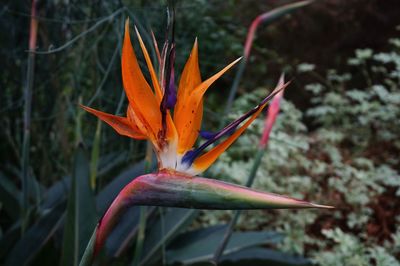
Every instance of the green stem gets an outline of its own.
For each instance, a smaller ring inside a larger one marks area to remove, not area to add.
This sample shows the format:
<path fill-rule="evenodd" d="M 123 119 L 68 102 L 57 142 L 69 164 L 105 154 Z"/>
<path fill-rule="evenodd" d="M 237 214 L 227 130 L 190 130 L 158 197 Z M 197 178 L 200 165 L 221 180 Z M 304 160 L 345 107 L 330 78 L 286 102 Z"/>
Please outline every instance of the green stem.
<path fill-rule="evenodd" d="M 223 239 L 214 254 L 214 256 L 211 263 L 215 265 L 217 265 L 226 247 L 233 232 L 233 230 L 241 214 L 241 210 L 234 211 L 234 215 L 229 224 L 224 235 Z M 248 178 L 246 184 L 247 187 L 251 187 L 254 181 L 264 153 L 265 148 L 259 148 L 256 155 L 253 165 Z"/>
<path fill-rule="evenodd" d="M 238 87 L 244 72 L 245 68 L 247 64 L 247 57 L 245 56 L 243 56 L 243 58 L 241 62 L 234 78 L 234 80 L 229 93 L 228 99 L 226 104 L 225 109 L 223 114 L 225 115 L 228 114 L 231 108 L 235 97 L 237 92 Z M 223 124 L 225 122 L 221 120 Z"/>
<path fill-rule="evenodd" d="M 102 124 L 100 120 L 98 120 L 95 134 L 93 142 L 91 157 L 90 168 L 91 166 L 90 177 L 90 182 L 92 190 L 95 191 L 96 187 L 96 179 L 98 170 L 98 166 L 100 151 L 100 144 L 101 130 L 101 126 Z"/>
<path fill-rule="evenodd" d="M 94 231 L 93 232 L 91 237 L 79 264 L 79 266 L 89 266 L 91 265 L 94 258 L 93 257 L 94 250 L 96 238 L 97 230 L 98 227 L 96 226 Z"/>
<path fill-rule="evenodd" d="M 140 214 L 137 239 L 136 238 L 136 243 L 134 256 L 132 264 L 132 266 L 136 266 L 139 265 L 142 254 L 143 246 L 145 235 L 147 212 L 147 207 L 145 206 L 141 206 L 140 209 Z M 145 172 L 149 172 L 151 170 L 152 160 L 152 145 L 148 140 L 147 145 L 145 161 Z"/>
<path fill-rule="evenodd" d="M 142 252 L 145 235 L 146 223 L 146 219 L 147 207 L 145 206 L 141 206 L 140 209 L 140 217 L 138 233 L 137 240 L 135 248 L 134 258 L 133 261 L 132 266 L 136 266 L 139 265 Z"/>
<path fill-rule="evenodd" d="M 164 221 L 164 217 L 163 208 L 161 207 L 157 208 L 159 209 L 161 225 L 161 235 L 165 235 Z M 165 241 L 162 241 L 161 245 L 162 259 L 162 264 L 163 266 L 166 265 L 166 252 Z"/>

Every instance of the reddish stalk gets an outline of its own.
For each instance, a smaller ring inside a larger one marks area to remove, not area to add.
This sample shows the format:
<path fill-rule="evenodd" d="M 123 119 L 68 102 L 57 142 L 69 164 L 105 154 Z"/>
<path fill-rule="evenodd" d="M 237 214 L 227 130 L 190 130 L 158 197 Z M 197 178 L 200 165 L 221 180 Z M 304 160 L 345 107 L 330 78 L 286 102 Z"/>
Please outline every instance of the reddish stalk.
<path fill-rule="evenodd" d="M 29 154 L 30 146 L 31 114 L 32 104 L 32 92 L 34 81 L 35 52 L 37 40 L 38 23 L 37 14 L 37 0 L 32 0 L 31 11 L 30 29 L 29 44 L 28 61 L 27 66 L 27 75 L 26 84 L 24 90 L 24 112 L 23 116 L 24 126 L 23 140 L 22 155 L 22 202 L 22 211 L 21 209 L 22 217 L 22 233 L 24 232 L 26 227 L 28 223 L 29 203 L 29 193 L 30 189 L 29 182 L 29 170 L 30 158 Z"/>

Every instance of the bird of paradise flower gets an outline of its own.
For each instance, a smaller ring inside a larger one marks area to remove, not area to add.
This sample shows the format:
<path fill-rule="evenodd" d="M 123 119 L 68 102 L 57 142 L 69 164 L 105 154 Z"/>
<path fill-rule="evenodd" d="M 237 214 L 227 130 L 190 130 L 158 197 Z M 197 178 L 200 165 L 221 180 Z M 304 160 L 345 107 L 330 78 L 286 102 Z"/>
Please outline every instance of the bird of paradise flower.
<path fill-rule="evenodd" d="M 137 29 L 136 34 L 144 56 L 150 76 L 152 87 L 148 84 L 142 72 L 132 46 L 129 31 L 129 19 L 125 25 L 125 33 L 122 51 L 122 71 L 123 85 L 129 102 L 126 118 L 106 113 L 84 106 L 83 108 L 111 126 L 120 134 L 134 139 L 143 140 L 147 139 L 151 142 L 158 160 L 158 172 L 137 177 L 120 192 L 98 224 L 80 264 L 84 265 L 99 252 L 107 236 L 115 225 L 120 214 L 131 204 L 204 209 L 261 209 L 294 208 L 331 208 L 330 206 L 320 205 L 280 195 L 258 191 L 249 188 L 220 181 L 196 176 L 206 170 L 245 130 L 263 110 L 271 99 L 288 85 L 281 80 L 275 89 L 255 107 L 216 133 L 200 131 L 203 115 L 203 97 L 210 86 L 241 59 L 239 58 L 206 80 L 201 80 L 198 58 L 198 45 L 196 40 L 182 73 L 176 94 L 174 72 L 175 44 L 171 42 L 166 42 L 160 54 L 156 41 L 155 48 L 159 65 L 159 76 L 156 72 L 147 50 Z M 196 148 L 192 148 L 199 135 L 205 139 L 204 143 Z M 220 140 L 218 144 L 208 150 L 208 147 Z"/>

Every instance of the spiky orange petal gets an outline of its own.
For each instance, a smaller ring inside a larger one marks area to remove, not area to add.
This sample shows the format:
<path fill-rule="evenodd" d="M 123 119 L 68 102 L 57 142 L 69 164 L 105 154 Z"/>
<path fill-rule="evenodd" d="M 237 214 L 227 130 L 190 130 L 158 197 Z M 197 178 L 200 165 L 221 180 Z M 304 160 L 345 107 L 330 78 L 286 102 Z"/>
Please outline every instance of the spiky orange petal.
<path fill-rule="evenodd" d="M 174 121 L 176 125 L 180 141 L 179 149 L 181 153 L 191 148 L 194 144 L 198 136 L 198 131 L 200 130 L 203 112 L 203 101 L 200 102 L 197 109 L 194 111 L 194 115 L 193 124 L 192 130 L 188 131 L 186 136 L 184 133 L 183 123 L 175 122 L 180 120 L 180 116 L 183 114 L 182 110 L 188 102 L 188 98 L 190 94 L 201 82 L 201 77 L 199 68 L 198 57 L 198 48 L 197 39 L 196 39 L 192 49 L 191 53 L 182 73 L 179 84 L 177 95 L 177 102 L 175 108 L 174 117 Z"/>
<path fill-rule="evenodd" d="M 162 94 L 161 88 L 154 68 L 152 63 L 148 52 L 146 48 L 139 32 L 137 28 L 135 27 L 136 34 L 137 34 L 140 45 L 150 74 L 156 97 L 158 105 L 159 106 L 163 97 Z M 176 130 L 171 117 L 170 112 L 167 112 L 167 128 L 166 137 L 168 140 L 175 139 L 177 134 Z"/>
<path fill-rule="evenodd" d="M 157 134 L 162 129 L 161 120 L 161 116 L 156 98 L 142 73 L 133 49 L 132 46 L 129 33 L 129 20 L 127 20 L 125 26 L 125 34 L 122 52 L 122 74 L 124 87 L 129 101 L 134 111 L 147 130 L 148 137 L 154 142 L 157 138 Z"/>
<path fill-rule="evenodd" d="M 192 91 L 185 97 L 185 101 L 182 105 L 181 109 L 176 111 L 175 121 L 174 121 L 179 133 L 179 140 L 178 153 L 182 154 L 186 151 L 191 148 L 193 139 L 192 140 L 192 136 L 196 133 L 192 132 L 195 131 L 194 125 L 197 123 L 196 118 L 198 119 L 198 116 L 196 116 L 196 112 L 200 103 L 201 103 L 204 95 L 208 88 L 220 77 L 242 58 L 239 58 L 230 64 L 211 77 L 200 84 Z"/>
<path fill-rule="evenodd" d="M 162 98 L 162 93 L 160 85 L 158 81 L 157 75 L 155 71 L 148 52 L 144 44 L 140 34 L 138 30 L 135 25 L 136 36 L 137 35 L 143 54 L 148 68 L 156 96 L 157 99 L 160 103 Z"/>
<path fill-rule="evenodd" d="M 266 102 L 266 104 L 251 116 L 241 127 L 225 140 L 213 148 L 211 150 L 200 156 L 193 162 L 194 169 L 199 172 L 199 173 L 204 171 L 215 162 L 215 161 L 233 142 L 241 135 L 260 113 L 267 104 Z"/>
<path fill-rule="evenodd" d="M 127 117 L 128 119 L 135 129 L 137 131 L 144 135 L 146 135 L 147 130 L 146 129 L 144 125 L 140 120 L 134 111 L 131 105 L 128 105 L 127 112 Z"/>
<path fill-rule="evenodd" d="M 133 124 L 128 118 L 124 117 L 117 116 L 96 110 L 92 108 L 81 105 L 82 108 L 88 112 L 96 116 L 100 119 L 108 124 L 112 127 L 121 135 L 136 139 L 146 139 L 146 136 L 139 131 L 137 125 Z"/>
<path fill-rule="evenodd" d="M 225 151 L 247 128 L 256 118 L 268 104 L 270 102 L 266 102 L 252 115 L 248 119 L 243 125 L 239 128 L 230 136 L 222 142 L 204 154 L 195 159 L 193 163 L 193 167 L 196 172 L 199 173 L 204 171 Z M 272 95 L 280 92 L 287 87 L 290 82 L 284 84 L 282 79 L 277 86 L 271 94 Z"/>

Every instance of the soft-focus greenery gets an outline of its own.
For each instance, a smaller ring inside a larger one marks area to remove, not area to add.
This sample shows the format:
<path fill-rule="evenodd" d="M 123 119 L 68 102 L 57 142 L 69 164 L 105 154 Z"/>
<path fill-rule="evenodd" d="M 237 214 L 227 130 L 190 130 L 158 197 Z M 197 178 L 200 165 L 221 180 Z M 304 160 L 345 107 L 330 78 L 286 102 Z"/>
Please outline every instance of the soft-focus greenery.
<path fill-rule="evenodd" d="M 282 106 L 282 112 L 274 128 L 268 150 L 258 174 L 256 187 L 320 202 L 329 202 L 338 208 L 334 212 L 302 211 L 291 212 L 283 211 L 254 213 L 249 211 L 239 224 L 240 229 L 272 229 L 284 232 L 287 236 L 281 248 L 287 251 L 308 255 L 321 265 L 371 265 L 372 261 L 378 265 L 400 265 L 396 259 L 399 250 L 397 240 L 399 232 L 395 230 L 400 222 L 397 205 L 400 194 L 400 176 L 398 171 L 399 159 L 396 155 L 400 148 L 400 128 L 399 124 L 400 108 L 399 72 L 400 68 L 400 52 L 399 39 L 390 39 L 390 48 L 384 52 L 367 49 L 356 49 L 354 57 L 348 59 L 349 72 L 341 73 L 337 70 L 328 70 L 325 78 L 318 75 L 318 67 L 307 63 L 299 64 L 296 70 L 299 75 L 309 75 L 315 77 L 315 82 L 304 86 L 310 93 L 311 107 L 301 113 L 290 101 L 285 101 Z M 247 134 L 239 140 L 239 144 L 226 153 L 212 169 L 212 173 L 222 178 L 230 178 L 245 184 L 246 175 L 250 170 L 256 145 L 263 126 L 260 119 L 254 126 L 251 134 Z M 239 112 L 249 107 L 266 89 L 261 89 L 237 99 L 235 106 Z M 214 223 L 226 218 L 226 214 L 216 217 L 206 211 L 200 221 Z M 307 117 L 310 122 L 309 126 L 303 123 Z M 362 77 L 361 82 L 356 81 L 358 75 Z"/>
<path fill-rule="evenodd" d="M 306 265 L 308 261 L 286 254 L 298 254 L 322 265 L 397 265 L 400 257 L 400 176 L 399 172 L 400 136 L 400 47 L 397 0 L 373 1 L 356 0 L 342 1 L 327 0 L 318 2 L 259 32 L 232 112 L 226 117 L 220 117 L 235 72 L 231 71 L 207 93 L 204 129 L 216 130 L 221 120 L 230 121 L 255 105 L 276 82 L 282 69 L 292 82 L 287 91 L 262 164 L 257 174 L 255 188 L 337 206 L 335 211 L 253 211 L 243 213 L 230 250 L 231 260 L 249 259 L 245 254 L 260 254 L 255 251 L 234 255 L 236 249 L 248 249 L 247 243 L 261 245 L 265 260 L 290 258 L 292 265 Z M 36 55 L 31 134 L 30 192 L 29 227 L 22 238 L 20 229 L 23 92 L 26 74 L 30 1 L 6 1 L 0 8 L 0 114 L 0 238 L 0 264 L 19 265 L 29 260 L 34 265 L 57 265 L 64 254 L 71 252 L 63 242 L 63 235 L 74 229 L 65 227 L 67 200 L 77 193 L 80 183 L 70 182 L 97 172 L 95 189 L 97 212 L 87 212 L 78 204 L 68 208 L 90 216 L 87 226 L 101 215 L 123 185 L 144 171 L 145 143 L 121 137 L 105 125 L 97 130 L 97 120 L 81 111 L 78 106 L 80 102 L 111 113 L 125 114 L 126 100 L 121 86 L 120 53 L 123 23 L 128 15 L 139 28 L 148 47 L 151 41 L 144 30 L 153 29 L 160 44 L 164 36 L 165 16 L 165 1 L 91 1 L 84 3 L 65 1 L 40 1 L 38 6 L 39 30 L 37 49 L 42 52 L 68 44 L 62 51 Z M 201 71 L 204 79 L 241 54 L 247 27 L 258 14 L 289 1 L 275 1 L 273 6 L 267 1 L 191 1 L 181 0 L 177 10 L 177 73 L 181 70 L 196 36 L 199 40 Z M 195 262 L 211 256 L 210 250 L 224 232 L 219 224 L 229 221 L 231 211 L 200 212 L 191 210 L 148 208 L 149 217 L 142 259 L 147 264 L 153 259 L 166 262 Z M 258 119 L 230 150 L 221 157 L 207 175 L 244 184 L 248 175 L 263 126 L 263 119 Z M 132 208 L 107 244 L 107 255 L 102 254 L 106 265 L 128 265 L 132 262 L 139 212 L 139 208 Z M 86 35 L 71 42 L 74 37 L 89 30 Z M 109 16 L 123 7 L 124 12 Z"/>

